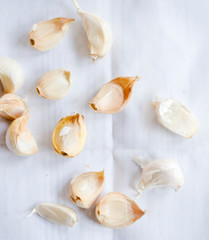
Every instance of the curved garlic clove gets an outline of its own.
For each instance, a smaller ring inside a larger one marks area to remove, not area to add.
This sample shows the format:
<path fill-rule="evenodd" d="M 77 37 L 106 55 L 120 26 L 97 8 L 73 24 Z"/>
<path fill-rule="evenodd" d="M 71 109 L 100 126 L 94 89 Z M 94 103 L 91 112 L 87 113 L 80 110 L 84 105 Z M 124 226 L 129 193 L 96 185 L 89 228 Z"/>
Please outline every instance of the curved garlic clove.
<path fill-rule="evenodd" d="M 129 226 L 144 215 L 144 213 L 135 202 L 126 196 L 120 193 L 116 192 L 112 192 L 107 194 L 102 197 L 97 205 L 96 210 L 96 215 L 99 222 L 101 224 L 107 227 L 113 228 L 117 228 Z"/>
<path fill-rule="evenodd" d="M 47 51 L 55 47 L 62 39 L 66 33 L 68 29 L 69 25 L 75 19 L 63 18 L 55 18 L 50 20 L 39 22 L 38 24 L 34 24 L 29 34 L 30 42 L 30 43 L 36 50 L 41 51 Z"/>
<path fill-rule="evenodd" d="M 164 101 L 157 100 L 153 102 L 153 106 L 156 112 L 157 117 L 160 124 L 169 130 L 175 133 L 188 138 L 192 137 L 197 131 L 198 129 L 198 125 L 196 120 L 189 110 L 187 108 L 177 101 L 171 98 L 170 99 L 162 100 Z"/>
<path fill-rule="evenodd" d="M 89 44 L 90 54 L 94 61 L 95 59 L 100 58 L 104 57 L 112 45 L 113 39 L 112 35 L 112 31 L 108 23 L 103 19 L 101 17 L 94 14 L 82 11 L 76 1 L 77 0 L 73 0 L 74 3 L 77 9 L 77 11 L 81 18 L 86 32 Z"/>
<path fill-rule="evenodd" d="M 65 156 L 72 158 L 77 155 L 81 152 L 85 144 L 86 138 L 86 128 L 84 120 L 84 116 L 77 113 L 73 115 L 65 117 L 58 122 L 54 130 L 52 137 L 52 142 L 54 150 L 59 154 Z"/>
<path fill-rule="evenodd" d="M 18 155 L 23 156 L 31 155 L 37 152 L 38 148 L 35 140 L 27 127 L 27 123 L 29 116 L 29 111 L 22 116 L 14 120 L 9 127 L 6 134 L 6 144 L 9 150 L 14 153 Z"/>
<path fill-rule="evenodd" d="M 118 77 L 107 83 L 102 87 L 96 95 L 89 103 L 92 108 L 96 111 L 102 113 L 116 113 L 121 111 L 126 105 L 131 97 L 132 89 L 136 81 L 138 81 L 139 77 L 137 76 L 135 77 Z"/>
<path fill-rule="evenodd" d="M 0 99 L 0 116 L 7 119 L 12 120 L 16 119 L 17 118 L 22 116 L 27 110 L 27 108 L 25 103 L 18 95 L 11 93 L 10 93 L 3 95 Z"/>
<path fill-rule="evenodd" d="M 70 196 L 76 205 L 82 208 L 89 208 L 96 202 L 100 195 L 104 187 L 104 171 L 100 171 L 102 172 L 87 172 L 75 177 L 71 182 L 70 191 Z"/>
<path fill-rule="evenodd" d="M 62 69 L 58 69 L 47 72 L 46 74 L 43 75 L 43 76 L 39 81 L 36 88 L 39 95 L 45 98 L 54 100 L 59 99 L 60 99 L 65 96 L 68 92 L 71 85 L 71 78 L 70 80 L 71 75 L 70 72 Z"/>
<path fill-rule="evenodd" d="M 72 227 L 78 222 L 78 218 L 76 212 L 72 209 L 71 208 L 56 204 L 48 203 L 42 203 L 40 204 L 34 208 L 29 216 L 30 216 L 35 213 L 36 213 L 40 216 L 46 220 L 56 224 L 64 226 L 68 226 Z"/>
<path fill-rule="evenodd" d="M 3 87 L 5 93 L 10 93 L 18 91 L 23 84 L 25 80 L 25 75 L 21 66 L 17 61 L 11 58 L 7 57 L 0 56 L 0 79 L 2 83 Z"/>

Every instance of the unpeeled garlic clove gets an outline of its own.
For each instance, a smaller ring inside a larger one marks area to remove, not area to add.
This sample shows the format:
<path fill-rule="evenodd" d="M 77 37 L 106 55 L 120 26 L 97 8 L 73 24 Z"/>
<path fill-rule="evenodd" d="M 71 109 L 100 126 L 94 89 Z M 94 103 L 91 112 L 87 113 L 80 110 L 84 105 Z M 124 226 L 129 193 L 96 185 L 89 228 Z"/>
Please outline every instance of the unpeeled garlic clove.
<path fill-rule="evenodd" d="M 40 216 L 46 220 L 56 224 L 64 226 L 68 226 L 72 227 L 78 222 L 78 218 L 76 212 L 72 209 L 68 207 L 56 204 L 48 203 L 42 203 L 40 204 L 34 208 L 29 216 L 30 216 L 35 213 L 36 213 Z"/>
<path fill-rule="evenodd" d="M 54 149 L 58 154 L 72 158 L 77 155 L 81 152 L 85 144 L 86 138 L 86 128 L 84 120 L 84 116 L 77 113 L 77 114 L 72 115 L 64 118 L 59 121 L 55 127 L 52 137 L 52 144 Z"/>
<path fill-rule="evenodd" d="M 31 155 L 37 152 L 38 148 L 35 140 L 29 130 L 27 126 L 27 122 L 29 117 L 29 112 L 26 112 L 24 115 L 14 120 L 9 127 L 6 134 L 6 144 L 9 150 L 14 153 L 18 155 L 23 156 Z"/>
<path fill-rule="evenodd" d="M 100 195 L 104 187 L 104 171 L 100 171 L 102 172 L 87 172 L 75 177 L 71 182 L 70 191 L 70 196 L 76 205 L 82 208 L 89 208 L 96 202 Z"/>
<path fill-rule="evenodd" d="M 130 225 L 140 218 L 144 215 L 144 213 L 133 200 L 122 194 L 117 192 L 112 192 L 107 194 L 102 197 L 97 205 L 96 210 L 96 215 L 99 222 L 100 223 L 106 227 L 115 228 L 125 227 Z"/>
<path fill-rule="evenodd" d="M 48 72 L 45 74 L 43 76 L 39 81 L 36 88 L 39 95 L 45 98 L 54 100 L 59 99 L 65 96 L 68 92 L 71 85 L 71 78 L 70 80 L 71 75 L 70 72 L 62 69 L 57 69 Z"/>
<path fill-rule="evenodd" d="M 0 56 L 0 79 L 2 83 L 3 87 L 5 93 L 10 93 L 15 92 L 19 90 L 23 84 L 25 80 L 25 75 L 21 66 L 17 61 L 11 58 L 7 57 Z"/>
<path fill-rule="evenodd" d="M 92 108 L 96 111 L 102 113 L 116 113 L 121 111 L 126 105 L 131 97 L 132 89 L 136 81 L 138 81 L 139 77 L 137 76 L 135 77 L 118 77 L 107 83 L 102 87 L 96 95 L 89 103 Z"/>
<path fill-rule="evenodd" d="M 190 138 L 196 133 L 198 129 L 198 125 L 196 120 L 189 110 L 179 102 L 171 98 L 170 99 L 162 100 L 163 101 L 158 100 L 154 101 L 153 104 L 159 123 L 166 128 L 171 131 L 175 133 L 185 137 Z"/>
<path fill-rule="evenodd" d="M 59 43 L 66 33 L 68 29 L 69 25 L 75 19 L 63 18 L 55 18 L 50 20 L 39 22 L 38 24 L 34 24 L 29 34 L 30 43 L 36 50 L 41 51 L 47 51 L 53 48 Z"/>
<path fill-rule="evenodd" d="M 94 14 L 82 11 L 79 6 L 76 0 L 73 0 L 74 3 L 77 9 L 77 11 L 81 18 L 86 32 L 89 44 L 90 54 L 94 61 L 98 58 L 100 58 L 104 57 L 112 45 L 113 39 L 112 35 L 112 31 L 108 23 L 103 19 L 99 16 Z"/>

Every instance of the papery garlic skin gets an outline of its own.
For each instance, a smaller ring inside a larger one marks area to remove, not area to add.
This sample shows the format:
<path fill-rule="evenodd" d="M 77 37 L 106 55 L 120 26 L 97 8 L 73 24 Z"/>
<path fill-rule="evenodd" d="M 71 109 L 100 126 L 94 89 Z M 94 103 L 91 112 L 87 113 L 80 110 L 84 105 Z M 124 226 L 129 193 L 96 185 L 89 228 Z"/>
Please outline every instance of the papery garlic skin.
<path fill-rule="evenodd" d="M 128 226 L 132 224 L 144 215 L 144 213 L 133 200 L 122 194 L 117 192 L 112 192 L 107 194 L 102 197 L 97 205 L 96 210 L 96 216 L 100 224 L 101 224 L 107 227 L 114 228 L 119 228 Z"/>
<path fill-rule="evenodd" d="M 34 24 L 29 34 L 30 43 L 32 47 L 39 51 L 47 51 L 55 47 L 62 39 L 66 33 L 68 29 L 69 25 L 75 19 L 63 18 L 55 18 L 50 20 L 39 22 L 38 24 Z"/>
<path fill-rule="evenodd" d="M 57 69 L 48 72 L 45 74 L 43 76 L 39 81 L 36 88 L 39 95 L 45 98 L 53 100 L 57 100 L 63 98 L 68 92 L 71 86 L 71 76 L 70 72 L 63 69 Z"/>
<path fill-rule="evenodd" d="M 69 116 L 66 117 L 60 120 L 55 127 L 52 137 L 52 144 L 54 149 L 58 154 L 72 158 L 79 154 L 82 150 L 85 144 L 87 132 L 86 134 L 86 128 L 84 118 L 84 116 L 77 113 L 76 114 Z"/>
<path fill-rule="evenodd" d="M 14 153 L 20 156 L 26 156 L 31 155 L 37 152 L 38 148 L 36 142 L 34 138 L 30 132 L 27 126 L 27 122 L 29 117 L 29 113 L 27 111 L 24 115 L 14 120 L 9 127 L 6 134 L 6 144 L 9 150 Z"/>
<path fill-rule="evenodd" d="M 107 83 L 102 87 L 96 95 L 89 103 L 92 108 L 97 112 L 110 114 L 113 113 L 121 112 L 128 102 L 130 98 L 132 93 L 132 89 L 134 85 L 139 78 L 138 76 L 134 77 L 118 77 Z"/>
<path fill-rule="evenodd" d="M 72 227 L 78 222 L 78 218 L 76 212 L 72 209 L 68 207 L 61 205 L 49 203 L 41 203 L 33 209 L 33 210 L 29 216 L 30 216 L 35 213 L 36 213 L 40 216 L 46 220 L 56 224 L 69 227 L 69 226 Z"/>
<path fill-rule="evenodd" d="M 88 209 L 89 208 L 95 203 L 101 194 L 102 191 L 104 187 L 104 179 L 105 181 L 104 175 L 104 171 L 100 171 L 102 172 L 90 172 L 84 173 L 75 177 L 71 182 L 70 191 L 70 196 L 74 203 L 79 207 Z"/>
<path fill-rule="evenodd" d="M 0 79 L 2 83 L 3 87 L 5 93 L 12 93 L 18 91 L 22 86 L 25 80 L 25 75 L 23 70 L 20 64 L 15 60 L 11 58 L 7 57 L 0 56 Z"/>
<path fill-rule="evenodd" d="M 163 101 L 157 100 L 153 102 L 153 106 L 156 112 L 157 117 L 160 124 L 169 130 L 184 137 L 190 138 L 196 133 L 198 129 L 198 125 L 196 120 L 189 110 L 179 102 L 174 99 L 170 98 L 169 99 L 163 100 L 161 100 Z"/>

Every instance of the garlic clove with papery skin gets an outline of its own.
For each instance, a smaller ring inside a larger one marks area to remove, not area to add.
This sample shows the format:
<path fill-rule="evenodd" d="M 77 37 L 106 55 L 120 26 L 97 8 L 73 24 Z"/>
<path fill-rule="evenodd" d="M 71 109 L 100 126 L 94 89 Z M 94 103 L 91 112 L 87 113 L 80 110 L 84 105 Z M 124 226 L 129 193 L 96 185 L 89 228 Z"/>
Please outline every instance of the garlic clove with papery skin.
<path fill-rule="evenodd" d="M 84 118 L 84 116 L 77 113 L 76 114 L 69 116 L 66 117 L 60 120 L 55 127 L 52 137 L 52 144 L 54 149 L 58 154 L 72 158 L 77 155 L 81 152 L 85 144 L 87 132 L 86 134 L 86 128 Z"/>
<path fill-rule="evenodd" d="M 74 203 L 78 206 L 82 208 L 89 208 L 96 202 L 100 195 L 104 187 L 104 171 L 100 171 L 102 172 L 90 172 L 84 173 L 75 177 L 71 182 L 70 191 L 70 196 Z"/>
<path fill-rule="evenodd" d="M 39 51 L 47 51 L 55 47 L 62 39 L 66 33 L 68 29 L 69 25 L 75 19 L 63 18 L 55 18 L 50 20 L 39 22 L 38 24 L 34 24 L 29 34 L 30 43 L 32 47 Z"/>
<path fill-rule="evenodd" d="M 112 192 L 107 194 L 102 197 L 97 205 L 96 210 L 96 216 L 100 224 L 101 224 L 107 227 L 114 228 L 119 228 L 128 226 L 132 224 L 144 215 L 144 213 L 135 202 L 126 196 L 118 192 Z"/>

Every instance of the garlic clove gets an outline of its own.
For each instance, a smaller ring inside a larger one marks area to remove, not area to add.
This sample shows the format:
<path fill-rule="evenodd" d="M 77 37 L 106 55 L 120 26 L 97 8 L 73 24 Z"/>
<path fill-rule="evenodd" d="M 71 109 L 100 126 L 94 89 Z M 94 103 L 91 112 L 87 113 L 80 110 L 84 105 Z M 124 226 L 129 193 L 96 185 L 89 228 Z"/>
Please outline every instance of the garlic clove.
<path fill-rule="evenodd" d="M 190 138 L 196 133 L 198 129 L 198 125 L 196 120 L 189 110 L 187 108 L 177 101 L 171 98 L 170 99 L 162 100 L 164 101 L 157 100 L 153 102 L 153 106 L 156 112 L 157 117 L 160 124 L 169 130 L 184 137 Z"/>
<path fill-rule="evenodd" d="M 7 119 L 12 120 L 16 119 L 17 118 L 22 116 L 27 110 L 27 108 L 25 103 L 18 95 L 11 93 L 10 93 L 3 95 L 0 99 L 0 116 Z"/>
<path fill-rule="evenodd" d="M 102 172 L 87 172 L 75 177 L 71 182 L 70 191 L 70 196 L 76 205 L 82 208 L 90 208 L 97 200 L 101 194 L 102 191 L 104 187 L 104 179 L 105 181 L 104 175 L 104 171 L 100 171 Z"/>
<path fill-rule="evenodd" d="M 6 134 L 6 144 L 9 150 L 14 153 L 20 156 L 24 156 L 31 155 L 37 152 L 38 148 L 35 140 L 29 130 L 27 126 L 27 122 L 29 117 L 29 112 L 26 112 L 24 115 L 14 120 L 9 127 Z"/>
<path fill-rule="evenodd" d="M 98 58 L 100 58 L 104 57 L 111 47 L 112 45 L 113 40 L 112 31 L 108 23 L 103 19 L 99 16 L 94 14 L 82 11 L 79 6 L 76 0 L 73 0 L 74 3 L 77 9 L 77 11 L 80 16 L 86 32 L 89 44 L 90 54 L 94 61 Z"/>
<path fill-rule="evenodd" d="M 11 58 L 7 57 L 0 56 L 0 79 L 2 83 L 3 87 L 5 93 L 10 93 L 15 92 L 19 90 L 23 84 L 25 80 L 25 75 L 21 66 L 17 61 Z"/>
<path fill-rule="evenodd" d="M 54 149 L 58 154 L 72 158 L 77 155 L 81 152 L 85 144 L 86 138 L 86 128 L 84 120 L 84 116 L 77 113 L 73 115 L 65 117 L 58 122 L 53 132 L 52 139 L 52 144 Z"/>
<path fill-rule="evenodd" d="M 39 95 L 45 98 L 55 100 L 60 99 L 65 96 L 68 92 L 71 86 L 71 76 L 70 72 L 62 69 L 57 69 L 48 72 L 45 74 L 43 76 L 39 81 L 36 88 Z"/>
<path fill-rule="evenodd" d="M 113 228 L 117 228 L 129 226 L 144 215 L 144 213 L 133 200 L 122 194 L 117 192 L 112 192 L 107 194 L 102 197 L 97 205 L 96 210 L 96 215 L 99 222 L 101 224 L 107 227 Z"/>
<path fill-rule="evenodd" d="M 64 226 L 68 226 L 72 227 L 78 222 L 78 218 L 76 212 L 72 209 L 71 208 L 56 204 L 48 203 L 42 203 L 40 204 L 34 208 L 29 216 L 30 216 L 35 213 L 36 213 L 40 216 L 46 220 L 56 224 Z"/>
<path fill-rule="evenodd" d="M 89 103 L 92 108 L 96 111 L 102 113 L 116 113 L 121 111 L 126 105 L 131 97 L 132 89 L 135 83 L 139 78 L 138 76 L 134 77 L 118 77 L 107 83 L 102 87 L 96 95 Z"/>
<path fill-rule="evenodd" d="M 59 43 L 66 33 L 68 29 L 69 25 L 75 19 L 63 18 L 55 18 L 50 20 L 39 22 L 38 24 L 34 24 L 29 34 L 30 42 L 30 43 L 36 50 L 41 51 L 47 51 L 53 48 Z"/>

